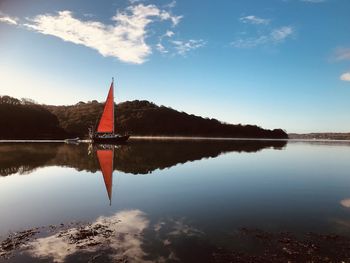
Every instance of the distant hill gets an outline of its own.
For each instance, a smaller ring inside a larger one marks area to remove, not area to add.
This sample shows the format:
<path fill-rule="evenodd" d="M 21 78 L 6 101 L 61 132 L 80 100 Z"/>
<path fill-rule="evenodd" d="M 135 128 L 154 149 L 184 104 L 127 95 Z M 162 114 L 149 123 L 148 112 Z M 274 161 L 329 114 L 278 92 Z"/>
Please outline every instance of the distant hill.
<path fill-rule="evenodd" d="M 0 96 L 0 139 L 55 139 L 64 138 L 67 136 L 67 132 L 59 126 L 59 122 L 57 116 L 56 116 L 46 108 L 31 101 L 23 99 L 22 101 L 8 96 Z"/>
<path fill-rule="evenodd" d="M 135 100 L 121 103 L 115 106 L 116 120 L 116 131 L 120 133 L 128 133 L 134 135 L 163 136 L 195 136 L 218 137 L 255 138 L 288 138 L 288 136 L 282 129 L 266 130 L 254 125 L 236 125 L 223 123 L 215 119 L 210 119 L 188 114 L 184 112 L 180 112 L 164 106 L 158 106 L 151 102 Z M 6 96 L 0 97 L 0 114 L 2 123 L 0 133 L 0 138 L 36 138 L 40 137 L 47 138 L 51 136 L 53 138 L 72 136 L 78 136 L 82 138 L 87 136 L 88 127 L 96 124 L 103 110 L 103 104 L 96 101 L 88 102 L 80 102 L 74 105 L 66 106 L 39 105 L 29 100 L 19 100 Z M 10 126 L 4 125 L 11 122 Z M 34 133 L 37 128 L 38 134 Z"/>
<path fill-rule="evenodd" d="M 350 140 L 350 133 L 314 133 L 300 134 L 293 133 L 289 134 L 289 136 L 290 139 L 302 139 L 315 140 L 313 139 L 322 140 Z"/>

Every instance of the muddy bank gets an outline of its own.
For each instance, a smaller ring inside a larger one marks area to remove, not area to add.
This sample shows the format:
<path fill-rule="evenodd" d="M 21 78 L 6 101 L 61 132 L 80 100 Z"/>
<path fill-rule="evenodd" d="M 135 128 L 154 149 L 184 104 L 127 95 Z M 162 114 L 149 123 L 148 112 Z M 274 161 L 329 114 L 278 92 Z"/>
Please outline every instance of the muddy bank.
<path fill-rule="evenodd" d="M 143 231 L 134 231 L 129 229 L 123 233 L 123 221 L 117 220 L 99 220 L 93 223 L 85 223 L 77 222 L 30 229 L 24 231 L 12 233 L 0 242 L 0 261 L 8 261 L 19 253 L 38 259 L 46 259 L 50 258 L 55 262 L 66 262 L 70 255 L 83 255 L 83 262 L 105 262 L 110 261 L 109 255 L 113 254 L 113 259 L 119 262 L 132 262 L 133 256 L 139 252 L 137 259 L 141 262 L 152 262 L 147 259 L 147 252 L 140 253 L 133 244 L 138 240 L 143 240 Z M 288 232 L 271 233 L 258 229 L 243 228 L 238 230 L 232 239 L 233 247 L 237 244 L 240 248 L 233 250 L 215 246 L 210 239 L 201 239 L 211 251 L 201 251 L 208 254 L 208 262 L 232 262 L 245 263 L 252 262 L 256 263 L 269 262 L 273 263 L 282 262 L 350 262 L 350 238 L 344 236 L 329 234 L 306 233 L 298 236 Z M 172 262 L 191 262 L 180 258 L 166 258 Z M 138 236 L 137 240 L 126 236 L 127 235 Z M 127 253 L 121 248 L 127 244 Z M 172 243 L 168 239 L 167 247 Z M 117 249 L 111 250 L 111 244 Z"/>
<path fill-rule="evenodd" d="M 258 263 L 269 262 L 273 263 L 284 262 L 350 262 L 350 240 L 348 237 L 332 234 L 328 234 L 306 233 L 298 237 L 288 232 L 272 233 L 257 229 L 243 228 L 239 230 L 239 235 L 242 241 L 252 244 L 255 249 L 254 253 L 235 251 L 229 251 L 224 249 L 220 249 L 213 253 L 213 262 L 231 262 L 246 263 L 251 262 Z"/>

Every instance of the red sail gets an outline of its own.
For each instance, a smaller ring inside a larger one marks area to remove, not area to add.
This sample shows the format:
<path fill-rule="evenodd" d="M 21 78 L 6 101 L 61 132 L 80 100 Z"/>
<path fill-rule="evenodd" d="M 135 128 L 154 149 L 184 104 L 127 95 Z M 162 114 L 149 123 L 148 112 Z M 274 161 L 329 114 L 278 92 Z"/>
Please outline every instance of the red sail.
<path fill-rule="evenodd" d="M 105 184 L 108 196 L 110 201 L 111 201 L 112 192 L 112 188 L 113 168 L 113 150 L 97 150 L 97 154 L 100 165 L 104 179 Z"/>
<path fill-rule="evenodd" d="M 114 103 L 113 86 L 113 82 L 112 82 L 106 101 L 103 113 L 100 121 L 98 127 L 97 132 L 102 133 L 113 133 L 114 131 Z"/>

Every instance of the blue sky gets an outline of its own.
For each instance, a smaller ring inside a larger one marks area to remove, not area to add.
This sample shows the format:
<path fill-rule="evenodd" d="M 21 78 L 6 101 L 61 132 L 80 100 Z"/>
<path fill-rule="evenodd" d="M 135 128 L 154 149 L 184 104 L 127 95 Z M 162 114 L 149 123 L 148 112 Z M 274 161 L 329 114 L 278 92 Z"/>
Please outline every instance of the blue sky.
<path fill-rule="evenodd" d="M 101 101 L 105 99 L 112 75 L 116 78 L 115 102 L 138 99 L 145 99 L 186 112 L 231 123 L 256 124 L 265 128 L 282 128 L 289 132 L 350 132 L 350 126 L 350 14 L 350 0 L 224 0 L 218 1 L 200 0 L 135 0 L 77 1 L 61 0 L 0 0 L 0 93 L 20 98 L 28 97 L 45 104 L 69 104 L 96 99 Z"/>

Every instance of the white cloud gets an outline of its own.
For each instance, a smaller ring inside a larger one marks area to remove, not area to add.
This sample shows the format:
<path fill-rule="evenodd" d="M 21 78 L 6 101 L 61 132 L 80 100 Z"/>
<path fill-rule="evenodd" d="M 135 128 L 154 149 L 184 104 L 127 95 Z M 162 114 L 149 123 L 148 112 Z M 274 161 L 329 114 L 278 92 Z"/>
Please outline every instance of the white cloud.
<path fill-rule="evenodd" d="M 171 1 L 169 4 L 164 5 L 166 6 L 164 7 L 171 8 L 172 8 L 176 6 L 176 0 Z"/>
<path fill-rule="evenodd" d="M 130 0 L 128 1 L 132 4 L 134 4 L 144 1 L 142 0 Z"/>
<path fill-rule="evenodd" d="M 162 20 L 166 20 L 170 19 L 172 21 L 173 25 L 174 26 L 175 26 L 180 22 L 183 17 L 184 16 L 174 16 L 169 13 L 169 12 L 164 11 L 160 13 L 160 16 Z"/>
<path fill-rule="evenodd" d="M 350 60 L 350 48 L 337 48 L 334 53 L 334 59 L 338 61 L 346 60 Z"/>
<path fill-rule="evenodd" d="M 347 73 L 343 73 L 340 77 L 341 80 L 346 81 L 350 81 L 350 72 L 345 72 Z"/>
<path fill-rule="evenodd" d="M 168 37 L 172 37 L 174 34 L 174 32 L 169 30 L 168 29 L 164 35 L 164 36 Z"/>
<path fill-rule="evenodd" d="M 293 27 L 289 26 L 284 26 L 272 30 L 269 32 L 265 34 L 260 35 L 256 37 L 241 38 L 237 39 L 231 43 L 231 45 L 237 48 L 250 48 L 262 45 L 274 44 L 278 44 L 281 43 L 288 38 L 293 35 L 294 31 L 295 31 Z"/>
<path fill-rule="evenodd" d="M 250 16 L 241 17 L 239 20 L 243 23 L 256 24 L 262 24 L 266 25 L 270 23 L 270 20 L 268 19 L 260 18 L 256 16 L 252 15 L 248 15 Z"/>
<path fill-rule="evenodd" d="M 18 19 L 17 18 L 4 15 L 3 16 L 0 12 L 0 22 L 6 23 L 11 25 L 15 25 L 19 24 L 17 22 Z"/>
<path fill-rule="evenodd" d="M 273 30 L 270 35 L 273 42 L 278 42 L 282 41 L 288 37 L 293 34 L 294 31 L 292 27 L 290 26 L 284 26 Z"/>
<path fill-rule="evenodd" d="M 159 43 L 157 43 L 156 47 L 158 51 L 164 54 L 169 52 L 160 41 Z"/>
<path fill-rule="evenodd" d="M 180 21 L 183 16 L 174 16 L 167 11 L 159 9 L 156 5 L 147 5 L 139 4 L 135 6 L 129 6 L 124 12 L 117 12 L 113 18 L 114 24 L 108 25 L 95 21 L 83 21 L 74 17 L 71 11 L 61 11 L 56 15 L 49 14 L 39 15 L 31 19 L 25 26 L 33 30 L 43 34 L 55 36 L 63 40 L 77 44 L 83 45 L 96 50 L 104 56 L 110 56 L 115 57 L 122 61 L 132 63 L 141 64 L 145 62 L 147 57 L 151 54 L 151 48 L 145 41 L 147 34 L 147 27 L 151 22 L 170 20 L 175 27 Z"/>
<path fill-rule="evenodd" d="M 159 39 L 159 41 L 157 45 L 156 46 L 157 50 L 162 53 L 164 54 L 169 52 L 164 46 L 162 42 L 164 38 L 171 38 L 175 33 L 173 31 L 167 30 L 165 34 L 162 35 Z"/>
<path fill-rule="evenodd" d="M 189 51 L 202 47 L 206 44 L 205 41 L 201 40 L 196 40 L 190 39 L 192 40 L 185 41 L 175 40 L 171 42 L 175 45 L 175 49 L 179 55 L 186 55 Z"/>

